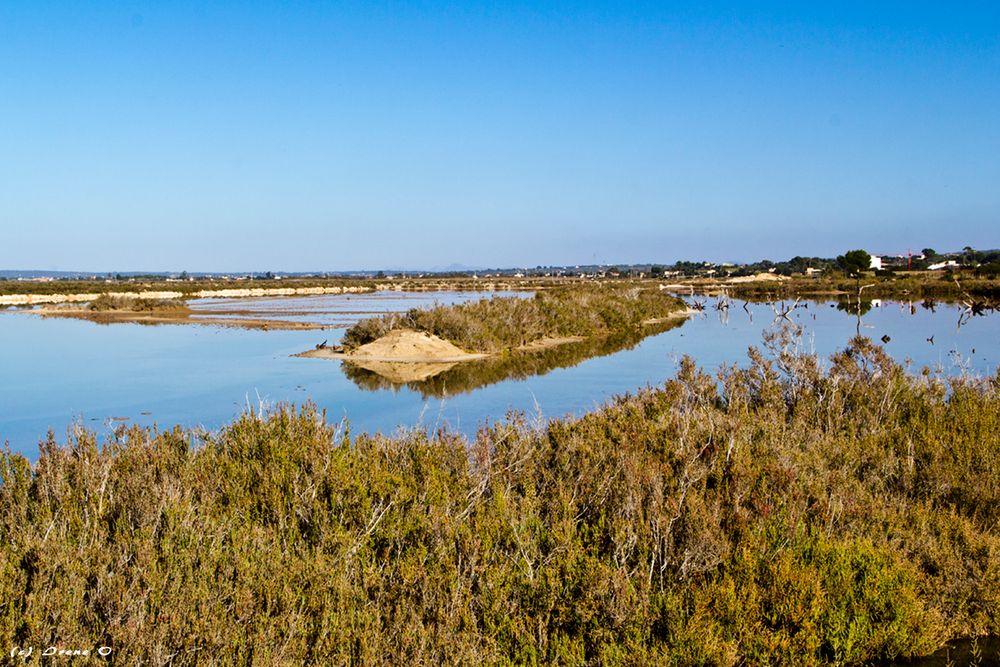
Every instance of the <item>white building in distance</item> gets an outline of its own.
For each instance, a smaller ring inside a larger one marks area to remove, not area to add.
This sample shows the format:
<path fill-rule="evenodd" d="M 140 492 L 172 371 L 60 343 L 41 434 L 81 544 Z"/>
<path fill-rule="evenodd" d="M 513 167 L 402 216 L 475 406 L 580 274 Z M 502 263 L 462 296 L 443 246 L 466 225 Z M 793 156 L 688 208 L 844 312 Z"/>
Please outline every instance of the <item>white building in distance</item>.
<path fill-rule="evenodd" d="M 927 267 L 927 269 L 932 271 L 937 270 L 953 267 L 958 267 L 959 263 L 954 260 L 948 260 L 943 262 L 932 264 Z"/>

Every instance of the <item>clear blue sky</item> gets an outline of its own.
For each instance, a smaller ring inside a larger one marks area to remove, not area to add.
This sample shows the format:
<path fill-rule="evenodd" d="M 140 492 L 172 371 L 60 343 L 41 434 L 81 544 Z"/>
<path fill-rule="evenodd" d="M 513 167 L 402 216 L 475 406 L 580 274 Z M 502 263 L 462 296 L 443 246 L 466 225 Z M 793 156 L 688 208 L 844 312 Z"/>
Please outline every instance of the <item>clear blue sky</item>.
<path fill-rule="evenodd" d="M 831 255 L 856 246 L 879 252 L 1000 245 L 1000 2 L 984 3 L 507 3 L 48 2 L 8 0 L 0 4 L 0 268 L 115 270 L 332 270 L 370 267 L 511 266 L 562 263 L 778 259 L 797 254 Z"/>

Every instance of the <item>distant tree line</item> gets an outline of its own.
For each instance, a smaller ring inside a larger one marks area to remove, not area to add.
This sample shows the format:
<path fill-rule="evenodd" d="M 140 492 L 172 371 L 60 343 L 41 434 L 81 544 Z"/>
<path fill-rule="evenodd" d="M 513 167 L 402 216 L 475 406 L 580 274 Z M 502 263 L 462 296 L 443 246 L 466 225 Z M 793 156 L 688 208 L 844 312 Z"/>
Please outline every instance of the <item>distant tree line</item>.
<path fill-rule="evenodd" d="M 838 271 L 848 276 L 855 277 L 870 271 L 883 275 L 888 275 L 901 270 L 925 270 L 936 264 L 954 260 L 959 268 L 972 269 L 978 277 L 1000 277 L 1000 250 L 979 250 L 966 246 L 961 252 L 939 253 L 932 248 L 924 248 L 918 255 L 882 256 L 883 268 L 877 271 L 871 268 L 872 255 L 864 249 L 855 249 L 833 258 L 796 256 L 788 260 L 776 261 L 765 259 L 744 264 L 718 264 L 706 261 L 678 261 L 671 264 L 652 264 L 647 267 L 640 265 L 626 268 L 615 266 L 607 270 L 606 275 L 612 277 L 633 277 L 643 272 L 654 278 L 674 276 L 687 277 L 718 275 L 733 277 L 751 276 L 761 273 L 772 273 L 783 276 L 802 275 L 811 271 L 827 273 L 831 271 Z"/>

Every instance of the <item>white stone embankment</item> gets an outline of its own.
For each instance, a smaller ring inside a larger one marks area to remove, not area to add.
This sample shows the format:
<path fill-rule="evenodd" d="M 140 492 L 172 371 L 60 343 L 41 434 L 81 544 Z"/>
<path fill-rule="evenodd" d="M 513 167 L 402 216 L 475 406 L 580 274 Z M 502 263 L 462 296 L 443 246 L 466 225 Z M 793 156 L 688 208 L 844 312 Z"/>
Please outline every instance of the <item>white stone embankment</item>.
<path fill-rule="evenodd" d="M 233 298 L 279 296 L 335 294 L 369 292 L 370 288 L 350 286 L 342 287 L 329 287 L 281 288 L 240 288 L 205 290 L 187 294 L 175 291 L 108 292 L 113 295 L 129 298 L 172 299 L 185 297 L 192 298 Z M 26 294 L 0 295 L 0 306 L 16 306 L 42 304 L 71 303 L 88 302 L 97 299 L 102 293 L 90 293 L 60 294 Z"/>

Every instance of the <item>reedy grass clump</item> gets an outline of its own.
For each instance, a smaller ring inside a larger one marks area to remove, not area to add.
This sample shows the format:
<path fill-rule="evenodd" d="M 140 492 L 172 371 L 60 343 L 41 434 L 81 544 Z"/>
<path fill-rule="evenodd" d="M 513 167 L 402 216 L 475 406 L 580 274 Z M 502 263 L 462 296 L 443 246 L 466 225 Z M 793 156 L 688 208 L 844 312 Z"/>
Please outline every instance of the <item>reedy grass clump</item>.
<path fill-rule="evenodd" d="M 99 296 L 88 304 L 88 310 L 101 312 L 114 311 L 139 312 L 160 312 L 164 311 L 177 312 L 182 312 L 190 310 L 185 301 L 178 299 L 161 299 L 141 297 L 133 297 L 106 293 Z"/>
<path fill-rule="evenodd" d="M 771 356 L 752 348 L 748 367 L 724 369 L 714 378 L 684 359 L 676 378 L 584 416 L 530 428 L 517 414 L 481 429 L 473 443 L 446 432 L 352 437 L 311 407 L 280 409 L 268 416 L 246 414 L 216 435 L 127 429 L 102 447 L 84 430 L 60 446 L 50 437 L 35 465 L 7 452 L 0 459 L 0 645 L 112 645 L 117 664 L 771 664 L 775 665 L 856 664 L 893 656 L 928 653 L 954 635 L 1000 632 L 1000 378 L 950 380 L 908 375 L 867 339 L 858 338 L 824 370 L 815 358 L 796 354 L 781 336 L 770 339 Z"/>
<path fill-rule="evenodd" d="M 631 286 L 624 288 L 606 285 L 562 288 L 536 292 L 532 298 L 505 297 L 486 299 L 468 303 L 424 309 L 412 309 L 404 314 L 394 313 L 361 321 L 346 331 L 343 337 L 344 348 L 353 349 L 382 337 L 394 329 L 403 328 L 429 332 L 470 351 L 488 353 L 494 353 L 512 349 L 545 337 L 604 336 L 638 330 L 646 320 L 666 317 L 686 307 L 681 300 L 664 294 L 655 288 Z"/>

